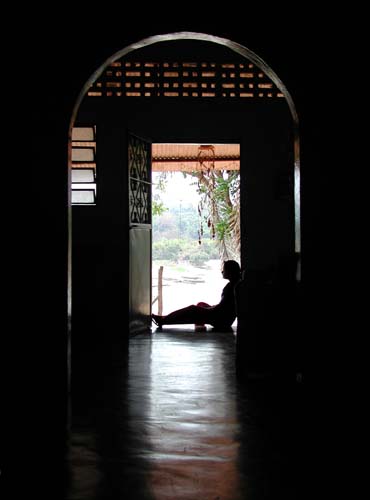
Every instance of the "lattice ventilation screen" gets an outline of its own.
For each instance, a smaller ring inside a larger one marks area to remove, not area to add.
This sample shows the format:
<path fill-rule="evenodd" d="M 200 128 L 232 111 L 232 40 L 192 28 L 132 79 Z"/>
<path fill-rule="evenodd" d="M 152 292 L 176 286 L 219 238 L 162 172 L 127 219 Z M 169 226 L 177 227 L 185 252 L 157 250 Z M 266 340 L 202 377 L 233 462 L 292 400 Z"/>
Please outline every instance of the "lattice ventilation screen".
<path fill-rule="evenodd" d="M 169 97 L 216 98 L 280 98 L 285 97 L 270 79 L 260 70 L 251 63 L 172 62 L 126 62 L 121 60 L 112 63 L 92 86 L 88 92 L 88 96 L 93 97 Z"/>
<path fill-rule="evenodd" d="M 150 173 L 151 151 L 151 145 L 137 137 L 129 134 L 128 143 L 128 157 L 129 179 L 129 203 L 130 223 L 151 224 L 151 184 Z"/>
<path fill-rule="evenodd" d="M 96 205 L 96 131 L 95 127 L 74 127 L 72 133 L 72 160 L 71 183 L 72 192 L 71 197 L 71 201 L 72 205 Z"/>

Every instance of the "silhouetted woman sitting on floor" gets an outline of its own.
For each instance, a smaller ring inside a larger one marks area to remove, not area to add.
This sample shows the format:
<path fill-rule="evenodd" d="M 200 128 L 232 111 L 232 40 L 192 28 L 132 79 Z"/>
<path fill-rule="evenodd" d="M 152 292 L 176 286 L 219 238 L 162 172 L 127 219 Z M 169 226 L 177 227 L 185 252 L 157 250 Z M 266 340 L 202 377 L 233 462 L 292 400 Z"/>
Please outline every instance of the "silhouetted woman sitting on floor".
<path fill-rule="evenodd" d="M 187 324 L 195 324 L 196 327 L 204 327 L 205 324 L 209 324 L 218 330 L 229 329 L 236 318 L 236 314 L 234 288 L 241 278 L 241 272 L 239 264 L 233 260 L 228 260 L 223 262 L 222 271 L 222 277 L 230 281 L 223 289 L 220 302 L 216 305 L 212 306 L 204 302 L 200 302 L 196 305 L 191 305 L 181 309 L 176 310 L 167 315 L 163 316 L 152 314 L 152 320 L 160 329 L 164 325 Z"/>

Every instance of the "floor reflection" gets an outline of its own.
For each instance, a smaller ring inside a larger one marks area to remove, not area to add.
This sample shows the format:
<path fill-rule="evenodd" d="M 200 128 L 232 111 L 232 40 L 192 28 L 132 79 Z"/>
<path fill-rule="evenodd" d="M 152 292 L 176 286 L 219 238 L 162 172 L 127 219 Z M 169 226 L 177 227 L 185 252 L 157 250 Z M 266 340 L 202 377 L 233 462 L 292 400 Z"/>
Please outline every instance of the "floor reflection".
<path fill-rule="evenodd" d="M 285 385 L 257 382 L 240 386 L 235 375 L 235 337 L 233 333 L 197 333 L 176 328 L 166 331 L 138 335 L 130 340 L 127 364 L 118 354 L 115 362 L 97 364 L 93 360 L 91 368 L 80 374 L 74 396 L 70 453 L 68 458 L 70 479 L 65 498 L 69 500 L 99 499 L 172 500 L 229 500 L 281 498 L 298 500 L 301 436 L 300 417 L 296 386 L 289 388 Z"/>
<path fill-rule="evenodd" d="M 225 365 L 226 358 L 233 360 L 234 338 L 232 334 L 226 334 L 227 342 L 221 342 L 210 335 L 197 335 L 172 332 L 157 334 L 152 343 L 150 371 L 151 377 L 148 394 L 149 404 L 148 420 L 150 424 L 148 431 L 150 454 L 147 458 L 151 463 L 149 480 L 153 498 L 160 500 L 170 498 L 192 499 L 197 498 L 210 498 L 237 499 L 239 490 L 236 464 L 239 444 L 238 437 L 239 427 L 235 394 L 231 389 L 236 387 L 228 375 Z"/>

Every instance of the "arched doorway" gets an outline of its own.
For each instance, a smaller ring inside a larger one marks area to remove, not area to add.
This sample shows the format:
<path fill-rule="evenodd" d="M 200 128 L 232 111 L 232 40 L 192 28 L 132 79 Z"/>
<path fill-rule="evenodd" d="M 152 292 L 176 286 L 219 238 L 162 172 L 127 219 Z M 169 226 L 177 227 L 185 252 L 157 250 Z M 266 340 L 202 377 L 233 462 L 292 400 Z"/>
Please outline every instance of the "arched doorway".
<path fill-rule="evenodd" d="M 236 78 L 234 68 L 228 67 L 228 62 L 220 65 L 221 73 L 215 74 L 210 66 L 202 70 L 202 61 L 198 59 L 199 65 L 194 69 L 190 66 L 185 68 L 188 77 L 199 78 L 201 70 L 201 80 L 181 82 L 188 85 L 180 97 L 173 85 L 173 79 L 178 77 L 174 66 L 162 61 L 161 74 L 157 72 L 155 81 L 147 80 L 146 93 L 141 94 L 139 83 L 135 78 L 145 78 L 145 71 L 138 76 L 135 66 L 128 66 L 125 70 L 132 81 L 125 80 L 128 87 L 124 89 L 131 101 L 127 109 L 132 113 L 124 126 L 118 126 L 117 115 L 112 119 L 113 126 L 107 127 L 105 122 L 99 132 L 104 139 L 102 143 L 109 165 L 107 172 L 116 161 L 118 153 L 123 166 L 128 145 L 122 137 L 123 128 L 152 138 L 154 134 L 157 142 L 172 141 L 185 142 L 189 140 L 207 142 L 222 139 L 228 139 L 232 142 L 237 134 L 245 134 L 242 139 L 248 160 L 255 168 L 249 169 L 253 173 L 251 184 L 256 183 L 261 186 L 263 169 L 267 170 L 272 163 L 274 172 L 269 178 L 271 194 L 267 212 L 263 198 L 251 195 L 253 189 L 249 189 L 249 207 L 254 206 L 254 213 L 258 212 L 263 221 L 264 235 L 260 242 L 246 252 L 245 260 L 250 261 L 253 255 L 261 256 L 272 240 L 277 241 L 276 232 L 281 230 L 289 233 L 287 246 L 292 247 L 292 238 L 295 250 L 300 252 L 299 177 L 299 150 L 298 119 L 291 96 L 276 74 L 261 58 L 245 47 L 229 40 L 202 33 L 182 32 L 150 37 L 130 45 L 111 56 L 93 74 L 86 83 L 76 102 L 70 123 L 69 140 L 69 172 L 72 173 L 73 161 L 72 152 L 73 130 L 78 126 L 91 125 L 92 113 L 88 110 L 81 120 L 81 109 L 89 93 L 100 92 L 97 82 L 106 75 L 107 70 L 126 58 L 129 65 L 133 62 L 133 55 L 144 53 L 148 64 L 153 64 L 153 50 L 158 52 L 165 48 L 171 55 L 171 47 L 177 44 L 200 45 L 202 55 L 211 47 L 236 56 L 240 60 L 246 61 L 255 68 L 252 78 L 254 82 L 245 87 L 235 87 L 234 79 L 244 78 L 248 80 L 250 71 L 245 67 L 238 69 L 239 73 Z M 249 93 L 261 101 L 266 97 L 266 103 L 275 102 L 273 96 L 264 91 L 264 85 L 270 85 L 260 80 L 260 74 L 267 77 L 277 90 L 279 99 L 285 103 L 285 124 L 283 128 L 290 130 L 290 135 L 284 140 L 288 150 L 280 151 L 281 137 L 278 137 L 277 128 L 269 128 L 266 118 L 268 113 L 266 105 L 263 117 L 258 121 L 256 104 L 253 108 L 253 117 L 249 122 L 248 135 L 253 128 L 261 133 L 250 141 L 246 141 L 246 133 L 242 131 L 243 123 L 240 99 L 251 102 Z M 117 272 L 117 264 L 122 258 L 116 248 L 121 248 L 128 253 L 124 235 L 118 243 L 106 227 L 111 222 L 107 213 L 122 213 L 129 193 L 125 187 L 125 176 L 121 167 L 115 185 L 122 188 L 115 198 L 118 204 L 113 203 L 114 197 L 109 200 L 110 206 L 102 215 L 99 220 L 104 220 L 102 226 L 106 232 L 110 256 L 115 255 L 109 262 L 114 262 L 108 273 L 104 263 L 108 258 L 101 254 L 101 245 L 97 250 L 96 255 L 102 264 L 102 276 L 113 275 L 123 282 L 126 276 L 127 267 L 124 263 Z M 155 122 L 147 120 L 148 112 L 144 108 L 142 98 L 151 102 L 151 116 L 155 115 L 158 122 L 163 110 L 164 99 L 172 99 L 170 107 L 173 111 L 175 101 L 177 106 L 172 122 L 168 105 L 166 120 L 159 128 Z M 294 176 L 293 203 L 284 207 L 285 190 L 290 181 L 286 179 L 286 169 L 279 169 L 283 163 L 285 168 L 289 163 L 289 173 Z M 218 104 L 217 113 L 222 109 L 221 119 L 217 122 L 211 116 L 203 126 L 203 136 L 199 138 L 199 125 L 208 114 L 214 97 Z M 188 98 L 198 99 L 196 105 L 203 108 L 196 115 L 196 124 L 198 128 L 194 131 L 194 116 L 189 111 Z M 117 306 L 116 298 L 123 290 L 116 288 L 116 283 L 104 283 L 116 292 L 107 300 L 107 304 Z M 109 86 L 104 97 L 118 96 L 117 81 L 106 81 Z M 204 92 L 193 92 L 193 85 L 206 85 L 206 78 L 214 79 L 214 87 L 207 87 Z M 248 225 L 253 228 L 252 235 L 248 234 L 248 240 L 255 241 L 262 228 L 255 222 Z M 113 170 L 109 181 L 102 183 L 101 190 L 112 188 Z M 154 103 L 151 84 L 160 91 L 159 99 Z M 276 227 L 271 216 L 272 212 L 279 213 L 279 223 Z M 97 114 L 105 119 L 104 101 Z M 290 216 L 289 228 L 284 226 L 285 214 Z M 110 102 L 110 113 L 117 112 L 116 100 L 113 106 Z M 140 99 L 140 105 L 133 110 L 136 105 L 135 97 Z M 70 226 L 70 247 L 72 244 L 72 226 Z M 122 75 L 122 67 L 117 67 L 117 73 Z M 69 286 L 70 308 L 72 282 Z M 221 89 L 221 95 L 215 95 L 217 88 Z M 276 245 L 275 253 L 281 250 Z M 264 265 L 258 261 L 253 265 Z M 276 203 L 279 209 L 274 212 Z M 264 256 L 266 261 L 271 256 Z M 222 81 L 218 88 L 218 81 Z M 118 226 L 113 223 L 112 228 Z M 125 230 L 122 226 L 122 235 Z"/>

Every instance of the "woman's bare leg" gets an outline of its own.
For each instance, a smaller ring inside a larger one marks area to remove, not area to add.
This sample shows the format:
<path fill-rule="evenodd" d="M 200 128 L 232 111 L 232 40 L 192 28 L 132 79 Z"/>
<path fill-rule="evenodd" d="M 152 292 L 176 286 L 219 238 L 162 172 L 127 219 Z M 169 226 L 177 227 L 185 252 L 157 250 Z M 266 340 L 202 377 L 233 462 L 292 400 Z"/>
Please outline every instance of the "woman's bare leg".
<path fill-rule="evenodd" d="M 199 306 L 191 305 L 184 308 L 176 310 L 167 315 L 163 316 L 152 315 L 152 316 L 156 323 L 160 326 L 164 325 L 185 324 L 201 324 L 206 322 L 206 308 Z"/>
<path fill-rule="evenodd" d="M 198 322 L 194 324 L 194 326 L 196 331 L 205 331 L 207 330 L 206 326 L 204 322 Z M 198 302 L 196 305 L 200 307 L 210 308 L 209 307 L 211 306 L 207 303 L 203 302 Z"/>

